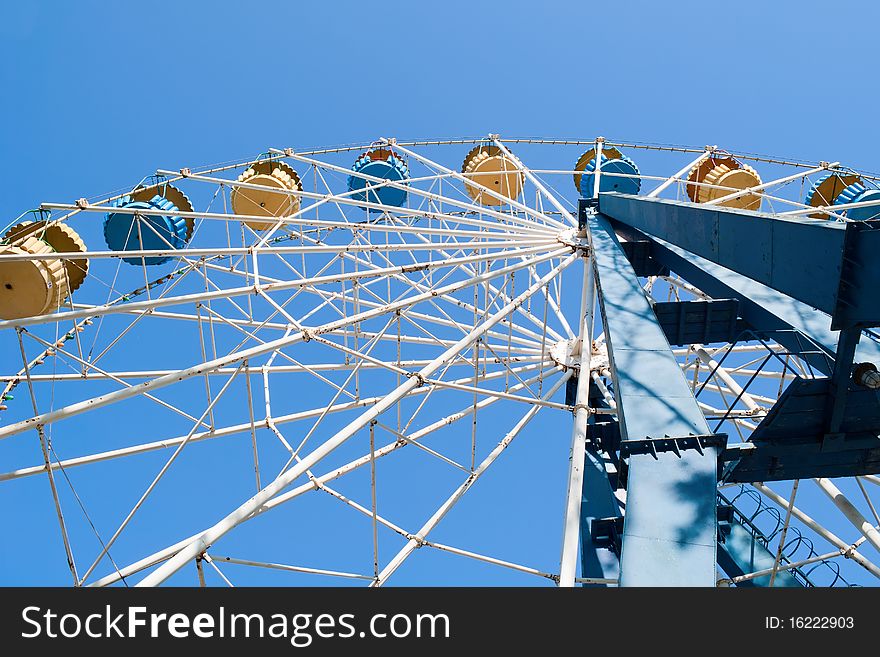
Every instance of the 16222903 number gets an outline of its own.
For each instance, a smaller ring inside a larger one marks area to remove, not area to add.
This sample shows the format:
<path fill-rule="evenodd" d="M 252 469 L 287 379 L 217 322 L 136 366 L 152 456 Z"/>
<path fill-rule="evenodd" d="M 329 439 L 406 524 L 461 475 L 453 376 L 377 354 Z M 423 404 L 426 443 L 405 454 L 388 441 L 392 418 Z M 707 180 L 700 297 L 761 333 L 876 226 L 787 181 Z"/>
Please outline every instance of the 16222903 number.
<path fill-rule="evenodd" d="M 854 626 L 854 618 L 850 616 L 842 616 L 838 617 L 834 616 L 807 616 L 803 617 L 789 617 L 789 627 L 792 629 L 852 629 Z"/>

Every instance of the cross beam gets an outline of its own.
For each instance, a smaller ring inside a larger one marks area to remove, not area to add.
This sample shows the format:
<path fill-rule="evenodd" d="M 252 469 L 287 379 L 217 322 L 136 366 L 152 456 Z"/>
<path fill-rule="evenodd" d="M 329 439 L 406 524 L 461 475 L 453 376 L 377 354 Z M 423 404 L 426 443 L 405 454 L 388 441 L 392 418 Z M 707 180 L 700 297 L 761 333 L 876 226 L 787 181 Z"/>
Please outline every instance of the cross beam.
<path fill-rule="evenodd" d="M 880 228 L 869 222 L 839 222 L 802 218 L 794 219 L 770 214 L 725 208 L 706 208 L 692 203 L 608 193 L 600 195 L 599 206 L 603 214 L 649 235 L 661 238 L 688 251 L 770 287 L 831 316 L 831 328 L 880 326 L 880 307 L 874 282 L 880 278 Z"/>

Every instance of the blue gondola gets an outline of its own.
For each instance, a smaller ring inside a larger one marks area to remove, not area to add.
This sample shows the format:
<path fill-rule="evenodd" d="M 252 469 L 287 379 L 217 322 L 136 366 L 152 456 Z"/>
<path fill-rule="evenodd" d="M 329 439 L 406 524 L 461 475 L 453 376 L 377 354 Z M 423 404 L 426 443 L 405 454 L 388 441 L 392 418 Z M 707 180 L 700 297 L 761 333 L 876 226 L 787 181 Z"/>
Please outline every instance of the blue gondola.
<path fill-rule="evenodd" d="M 629 194 L 638 194 L 641 184 L 638 167 L 633 160 L 623 154 L 619 158 L 609 159 L 602 153 L 602 163 L 599 181 L 600 192 L 617 192 Z M 596 169 L 596 158 L 594 157 L 587 164 L 580 181 L 580 192 L 583 197 L 588 198 L 594 196 L 594 173 Z M 635 177 L 605 176 L 604 173 L 621 174 Z"/>
<path fill-rule="evenodd" d="M 379 149 L 365 152 L 355 163 L 352 168 L 353 172 L 360 175 L 350 175 L 348 179 L 348 188 L 350 192 L 358 192 L 351 196 L 355 200 L 399 207 L 405 204 L 407 196 L 407 190 L 386 185 L 374 189 L 370 187 L 381 183 L 362 177 L 369 176 L 395 182 L 403 182 L 410 177 L 408 168 L 401 158 L 388 149 Z"/>
<path fill-rule="evenodd" d="M 181 210 L 172 201 L 156 193 L 149 201 L 133 200 L 131 196 L 125 195 L 113 203 L 116 207 L 143 211 L 137 214 L 113 212 L 106 214 L 104 222 L 104 237 L 109 248 L 114 251 L 151 250 L 181 249 L 186 245 L 189 234 L 186 220 L 173 214 Z M 125 263 L 136 265 L 158 265 L 172 260 L 171 256 L 142 257 L 122 258 Z"/>

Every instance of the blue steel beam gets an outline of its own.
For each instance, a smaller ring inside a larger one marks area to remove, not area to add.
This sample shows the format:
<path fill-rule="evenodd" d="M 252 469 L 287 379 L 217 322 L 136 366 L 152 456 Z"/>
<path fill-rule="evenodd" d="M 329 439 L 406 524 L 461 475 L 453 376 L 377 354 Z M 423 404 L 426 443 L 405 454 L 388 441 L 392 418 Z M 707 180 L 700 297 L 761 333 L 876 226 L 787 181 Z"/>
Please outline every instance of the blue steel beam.
<path fill-rule="evenodd" d="M 804 218 L 792 219 L 761 213 L 726 208 L 706 207 L 691 203 L 610 193 L 600 194 L 599 207 L 603 214 L 653 237 L 657 237 L 781 292 L 831 316 L 833 328 L 880 325 L 880 295 L 876 283 L 880 278 L 880 229 L 869 222 L 842 223 Z"/>
<path fill-rule="evenodd" d="M 746 322 L 807 361 L 813 368 L 826 375 L 832 374 L 840 332 L 830 329 L 831 317 L 770 287 L 685 250 L 659 237 L 651 237 L 652 244 L 651 257 L 687 280 L 714 298 L 737 298 L 740 303 L 740 314 Z M 855 362 L 870 362 L 880 365 L 880 345 L 864 336 L 856 347 Z"/>
<path fill-rule="evenodd" d="M 837 438 L 844 418 L 848 387 L 851 379 L 853 362 L 861 334 L 857 327 L 851 327 L 840 331 L 834 368 L 831 376 L 829 396 L 826 412 L 826 428 L 829 438 Z"/>
<path fill-rule="evenodd" d="M 715 586 L 717 447 L 706 446 L 679 452 L 633 453 L 629 460 L 627 500 L 620 568 L 622 586 Z M 709 434 L 709 429 L 640 284 L 606 217 L 597 214 L 588 217 L 599 291 L 600 307 L 610 356 L 622 438 L 628 441 Z"/>
<path fill-rule="evenodd" d="M 600 452 L 602 439 L 597 429 L 595 413 L 588 417 L 587 432 L 587 445 L 585 458 L 581 508 L 581 525 L 580 536 L 582 577 L 586 578 L 619 579 L 619 560 L 617 554 L 605 546 L 597 544 L 592 535 L 592 525 L 594 520 L 598 520 L 621 517 L 621 509 L 610 482 L 604 459 Z M 596 387 L 591 381 L 588 400 L 591 407 L 610 408 Z M 607 422 L 615 422 L 610 416 L 605 416 Z M 604 587 L 598 584 L 584 586 Z"/>
<path fill-rule="evenodd" d="M 617 500 L 611 487 L 603 458 L 596 449 L 588 447 L 585 460 L 581 510 L 581 561 L 583 577 L 590 578 L 615 579 L 619 574 L 619 566 L 617 556 L 610 550 L 596 545 L 592 538 L 591 529 L 593 520 L 617 517 L 621 515 Z"/>

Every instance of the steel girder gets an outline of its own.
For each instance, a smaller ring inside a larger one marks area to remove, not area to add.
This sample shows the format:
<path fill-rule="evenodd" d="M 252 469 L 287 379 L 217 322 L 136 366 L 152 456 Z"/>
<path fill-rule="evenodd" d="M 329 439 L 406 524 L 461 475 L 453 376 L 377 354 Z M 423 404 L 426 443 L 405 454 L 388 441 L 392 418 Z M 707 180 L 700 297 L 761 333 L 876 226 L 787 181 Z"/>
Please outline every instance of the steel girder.
<path fill-rule="evenodd" d="M 602 213 L 652 237 L 659 237 L 692 253 L 765 285 L 831 316 L 831 328 L 880 326 L 880 306 L 876 282 L 880 279 L 880 226 L 872 222 L 841 222 L 803 218 L 790 218 L 744 210 L 710 207 L 670 200 L 608 193 L 600 195 L 599 206 Z"/>
<path fill-rule="evenodd" d="M 770 287 L 692 253 L 662 238 L 652 237 L 651 256 L 714 298 L 737 298 L 740 303 L 739 311 L 744 320 L 759 333 L 772 336 L 773 340 L 800 356 L 819 372 L 830 375 L 833 370 L 840 332 L 831 329 L 831 316 L 785 295 Z M 880 345 L 868 339 L 862 339 L 856 349 L 855 360 L 880 363 Z"/>
<path fill-rule="evenodd" d="M 718 447 L 709 434 L 709 429 L 640 284 L 606 216 L 591 214 L 588 218 L 600 304 L 611 363 L 622 441 L 629 453 L 627 499 L 620 567 L 621 586 L 715 586 L 716 569 L 716 496 Z"/>

